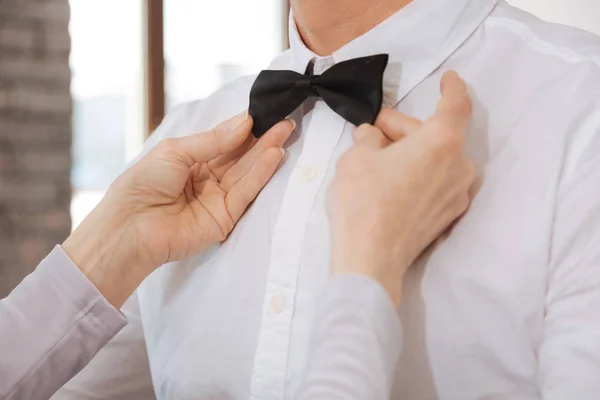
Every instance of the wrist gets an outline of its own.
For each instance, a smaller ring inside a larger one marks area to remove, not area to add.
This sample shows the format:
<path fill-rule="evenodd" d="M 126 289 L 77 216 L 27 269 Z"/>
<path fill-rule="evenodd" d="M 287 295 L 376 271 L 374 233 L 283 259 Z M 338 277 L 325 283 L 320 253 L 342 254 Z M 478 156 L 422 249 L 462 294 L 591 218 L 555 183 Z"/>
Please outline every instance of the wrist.
<path fill-rule="evenodd" d="M 363 246 L 359 244 L 352 246 L 337 247 L 338 251 L 334 250 L 332 254 L 332 276 L 347 274 L 359 274 L 371 278 L 380 284 L 389 295 L 395 305 L 399 306 L 402 294 L 404 275 L 407 269 L 407 265 L 398 258 L 392 258 L 386 257 L 387 251 L 376 252 L 364 251 Z"/>
<path fill-rule="evenodd" d="M 405 242 L 399 238 L 392 242 L 380 236 L 372 234 L 363 234 L 357 235 L 355 229 L 338 230 L 332 235 L 332 249 L 331 260 L 332 275 L 351 274 L 358 274 L 366 276 L 378 282 L 387 292 L 396 306 L 400 304 L 405 273 L 411 263 L 403 250 L 406 249 Z"/>
<path fill-rule="evenodd" d="M 128 219 L 126 214 L 106 205 L 103 200 L 81 224 L 65 241 L 62 245 L 63 249 L 73 262 L 109 302 L 117 308 L 121 306 L 145 278 L 144 269 L 140 267 L 133 250 L 129 237 Z"/>

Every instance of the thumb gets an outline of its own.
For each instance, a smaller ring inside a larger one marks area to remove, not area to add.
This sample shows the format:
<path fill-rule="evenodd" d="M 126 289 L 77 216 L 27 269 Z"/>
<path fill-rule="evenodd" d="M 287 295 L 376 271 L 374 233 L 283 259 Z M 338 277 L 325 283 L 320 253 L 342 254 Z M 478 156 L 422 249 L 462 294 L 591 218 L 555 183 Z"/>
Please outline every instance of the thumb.
<path fill-rule="evenodd" d="M 155 150 L 159 153 L 161 158 L 171 161 L 178 161 L 183 163 L 190 167 L 197 163 L 202 163 L 207 162 L 219 156 L 230 152 L 236 149 L 245 142 L 251 130 L 253 122 L 246 110 L 244 112 L 230 119 L 223 122 L 211 130 L 182 137 L 165 139 L 158 143 Z"/>
<path fill-rule="evenodd" d="M 466 84 L 455 71 L 449 71 L 443 74 L 440 86 L 442 97 L 438 104 L 435 114 L 430 119 L 438 119 L 442 125 L 446 125 L 459 131 L 464 131 L 470 121 L 472 114 L 472 101 L 469 95 Z"/>

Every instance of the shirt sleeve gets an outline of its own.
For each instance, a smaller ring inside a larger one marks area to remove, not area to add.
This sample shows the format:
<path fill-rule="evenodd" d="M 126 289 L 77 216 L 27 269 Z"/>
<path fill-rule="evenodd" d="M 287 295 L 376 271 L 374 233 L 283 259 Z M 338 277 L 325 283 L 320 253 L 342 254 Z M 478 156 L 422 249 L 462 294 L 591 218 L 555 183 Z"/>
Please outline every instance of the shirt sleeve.
<path fill-rule="evenodd" d="M 0 399 L 47 399 L 58 389 L 85 366 L 103 346 L 126 325 L 126 318 L 109 303 L 72 262 L 58 245 L 23 282 L 6 298 L 0 301 Z"/>
<path fill-rule="evenodd" d="M 360 275 L 341 275 L 331 279 L 326 286 L 315 324 L 307 369 L 299 398 L 315 400 L 390 399 L 395 370 L 401 351 L 402 332 L 398 315 L 390 297 L 376 281 Z"/>
<path fill-rule="evenodd" d="M 565 162 L 563 174 L 558 192 L 551 247 L 543 340 L 539 349 L 539 373 L 541 397 L 547 400 L 570 399 L 587 400 L 598 399 L 600 391 L 600 108 L 578 122 L 582 126 L 574 133 Z"/>
<path fill-rule="evenodd" d="M 103 348 L 98 353 L 85 368 L 58 391 L 50 400 L 147 400 L 156 398 L 152 381 L 148 356 L 137 296 L 135 292 L 120 310 L 126 317 L 129 323 Z"/>

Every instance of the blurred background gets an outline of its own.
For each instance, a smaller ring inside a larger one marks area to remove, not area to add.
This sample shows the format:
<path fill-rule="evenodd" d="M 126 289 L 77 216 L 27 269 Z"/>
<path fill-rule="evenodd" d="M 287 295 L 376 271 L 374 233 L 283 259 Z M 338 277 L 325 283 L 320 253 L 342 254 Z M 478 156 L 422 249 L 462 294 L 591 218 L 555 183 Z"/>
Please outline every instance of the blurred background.
<path fill-rule="evenodd" d="M 287 45 L 287 0 L 0 0 L 0 298 L 4 297 L 57 243 L 61 243 L 97 203 L 111 182 L 141 149 L 145 139 L 171 107 L 178 103 L 204 97 L 231 79 L 261 70 Z M 508 0 L 513 4 L 548 20 L 578 27 L 600 34 L 600 0 Z"/>

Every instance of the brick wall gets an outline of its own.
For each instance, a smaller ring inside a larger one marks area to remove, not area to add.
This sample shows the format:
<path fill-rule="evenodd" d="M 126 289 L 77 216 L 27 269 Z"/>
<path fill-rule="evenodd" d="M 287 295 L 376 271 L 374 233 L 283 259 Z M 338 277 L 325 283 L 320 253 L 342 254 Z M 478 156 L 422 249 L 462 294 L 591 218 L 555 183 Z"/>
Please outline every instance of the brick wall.
<path fill-rule="evenodd" d="M 69 179 L 71 162 L 71 112 L 69 56 L 70 40 L 68 31 L 69 11 L 68 0 L 0 0 L 0 298 L 5 296 L 57 243 L 61 243 L 70 231 L 70 216 L 69 212 L 71 192 Z"/>

